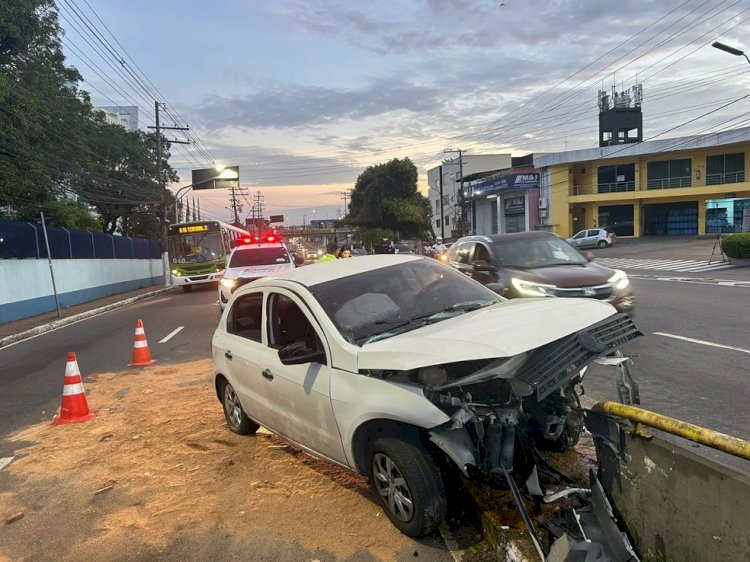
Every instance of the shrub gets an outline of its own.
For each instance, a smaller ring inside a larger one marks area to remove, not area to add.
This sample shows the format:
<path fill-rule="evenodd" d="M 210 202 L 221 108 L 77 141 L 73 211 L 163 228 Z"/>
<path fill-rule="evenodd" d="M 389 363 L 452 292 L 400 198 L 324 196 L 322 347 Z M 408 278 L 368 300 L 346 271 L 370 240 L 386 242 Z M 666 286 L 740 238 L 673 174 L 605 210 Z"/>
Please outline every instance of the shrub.
<path fill-rule="evenodd" d="M 742 233 L 731 234 L 723 238 L 721 244 L 721 248 L 723 252 L 727 257 L 740 259 L 749 258 L 750 260 L 750 232 Z"/>

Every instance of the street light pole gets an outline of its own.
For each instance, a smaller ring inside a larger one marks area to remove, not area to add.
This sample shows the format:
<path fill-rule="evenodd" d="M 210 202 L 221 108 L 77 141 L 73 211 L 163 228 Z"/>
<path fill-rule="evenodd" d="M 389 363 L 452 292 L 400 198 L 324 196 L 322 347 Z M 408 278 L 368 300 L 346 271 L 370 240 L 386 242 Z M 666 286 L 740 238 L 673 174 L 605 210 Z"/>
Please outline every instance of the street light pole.
<path fill-rule="evenodd" d="M 738 49 L 716 41 L 716 42 L 712 43 L 712 47 L 719 49 L 733 55 L 738 56 L 744 56 L 750 64 L 750 59 L 743 51 Z"/>

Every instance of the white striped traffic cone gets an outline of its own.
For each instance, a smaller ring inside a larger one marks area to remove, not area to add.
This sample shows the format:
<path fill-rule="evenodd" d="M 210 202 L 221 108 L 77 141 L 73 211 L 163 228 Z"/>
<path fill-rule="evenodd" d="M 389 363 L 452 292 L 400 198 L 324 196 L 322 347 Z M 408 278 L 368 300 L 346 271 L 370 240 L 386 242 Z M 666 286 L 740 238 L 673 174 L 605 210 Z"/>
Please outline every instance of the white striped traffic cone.
<path fill-rule="evenodd" d="M 55 425 L 81 422 L 90 420 L 94 417 L 94 413 L 89 410 L 81 376 L 79 371 L 75 353 L 68 352 L 64 380 L 63 394 L 61 403 L 60 414 L 51 424 Z"/>
<path fill-rule="evenodd" d="M 145 366 L 150 365 L 157 360 L 151 358 L 142 321 L 139 318 L 136 325 L 134 343 L 132 355 L 132 362 L 127 365 L 129 366 Z"/>

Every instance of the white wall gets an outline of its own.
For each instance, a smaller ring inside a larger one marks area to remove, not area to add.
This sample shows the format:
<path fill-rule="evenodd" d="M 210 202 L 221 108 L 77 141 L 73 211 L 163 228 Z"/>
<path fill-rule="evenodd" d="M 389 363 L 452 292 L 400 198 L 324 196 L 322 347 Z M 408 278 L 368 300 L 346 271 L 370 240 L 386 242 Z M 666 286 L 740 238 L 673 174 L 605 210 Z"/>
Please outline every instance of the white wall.
<path fill-rule="evenodd" d="M 60 307 L 67 307 L 111 295 L 163 283 L 163 267 L 161 259 L 55 259 L 52 264 Z M 55 303 L 49 263 L 46 259 L 33 259 L 11 260 L 0 260 L 0 323 L 6 322 L 55 310 Z"/>

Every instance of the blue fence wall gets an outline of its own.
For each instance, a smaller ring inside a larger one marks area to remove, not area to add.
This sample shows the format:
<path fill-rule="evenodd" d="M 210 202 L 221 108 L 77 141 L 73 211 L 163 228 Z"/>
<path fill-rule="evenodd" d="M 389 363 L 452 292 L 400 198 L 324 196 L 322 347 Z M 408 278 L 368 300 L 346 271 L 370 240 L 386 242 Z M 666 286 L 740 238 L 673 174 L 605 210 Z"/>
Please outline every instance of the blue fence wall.
<path fill-rule="evenodd" d="M 164 283 L 164 266 L 158 241 L 109 235 L 74 229 L 48 227 L 51 261 L 60 306 L 64 308 L 103 297 Z M 0 310 L 0 324 L 11 321 L 53 311 L 56 307 L 42 226 L 18 221 L 0 221 Z"/>
<path fill-rule="evenodd" d="M 47 231 L 51 257 L 55 259 L 161 259 L 160 241 L 119 236 L 82 230 L 48 226 Z M 47 259 L 47 252 L 42 225 L 18 221 L 0 221 L 0 259 L 23 259 L 28 258 Z"/>

